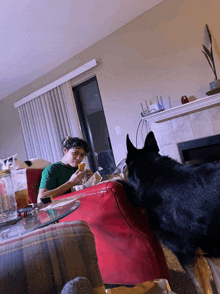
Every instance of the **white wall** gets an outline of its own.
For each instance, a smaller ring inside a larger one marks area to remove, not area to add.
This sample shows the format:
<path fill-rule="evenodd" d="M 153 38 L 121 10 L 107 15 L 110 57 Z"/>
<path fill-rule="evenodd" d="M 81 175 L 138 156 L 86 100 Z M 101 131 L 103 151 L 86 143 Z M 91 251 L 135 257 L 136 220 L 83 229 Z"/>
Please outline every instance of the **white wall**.
<path fill-rule="evenodd" d="M 0 101 L 0 159 L 4 159 L 19 152 L 19 158 L 26 158 L 26 151 L 23 138 L 19 115 L 17 109 L 15 109 L 13 103 L 10 98 L 8 98 Z"/>
<path fill-rule="evenodd" d="M 5 102 L 7 114 L 0 118 L 1 124 L 8 125 L 7 130 L 9 138 L 15 133 L 19 144 L 7 149 L 7 135 L 5 131 L 0 134 L 1 145 L 0 150 L 0 159 L 4 155 L 10 155 L 16 151 L 22 158 L 25 154 L 18 119 L 18 115 L 13 108 L 13 103 L 94 58 L 98 60 L 99 64 L 95 69 L 70 81 L 73 86 L 96 74 L 97 78 L 115 157 L 117 163 L 126 156 L 125 137 L 129 132 L 131 140 L 135 142 L 136 130 L 141 117 L 140 115 L 141 109 L 140 103 L 144 103 L 145 99 L 149 102 L 157 96 L 170 97 L 172 106 L 179 105 L 183 95 L 192 96 L 199 98 L 204 97 L 209 88 L 209 83 L 214 80 L 214 76 L 201 50 L 203 41 L 204 27 L 207 22 L 214 37 L 214 50 L 217 72 L 220 73 L 220 31 L 219 14 L 220 4 L 219 0 L 202 0 L 198 1 L 184 0 L 166 0 L 159 5 L 118 30 L 39 79 L 10 96 L 10 103 L 7 98 L 0 102 L 0 110 Z M 118 136 L 115 130 L 118 125 L 122 133 Z M 139 144 L 141 147 L 142 141 L 139 137 Z M 9 120 L 13 116 L 13 123 Z"/>

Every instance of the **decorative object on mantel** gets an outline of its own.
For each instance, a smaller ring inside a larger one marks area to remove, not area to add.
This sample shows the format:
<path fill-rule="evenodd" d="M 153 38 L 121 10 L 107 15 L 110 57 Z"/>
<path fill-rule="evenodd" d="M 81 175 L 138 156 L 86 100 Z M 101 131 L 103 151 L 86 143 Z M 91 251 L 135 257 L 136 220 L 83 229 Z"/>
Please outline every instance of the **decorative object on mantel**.
<path fill-rule="evenodd" d="M 166 110 L 159 113 L 151 113 L 153 114 L 143 118 L 142 119 L 142 120 L 146 120 L 151 123 L 159 123 L 179 117 L 193 113 L 197 112 L 198 111 L 207 109 L 215 106 L 220 105 L 220 95 L 219 93 L 217 94 L 203 97 L 182 105 L 182 104 L 171 108 Z"/>
<path fill-rule="evenodd" d="M 163 105 L 165 110 L 170 109 L 172 107 L 171 102 L 170 96 L 168 97 L 163 97 Z"/>
<path fill-rule="evenodd" d="M 209 96 L 220 93 L 220 87 L 217 88 L 212 90 L 211 90 L 207 92 L 206 93 L 207 96 Z"/>
<path fill-rule="evenodd" d="M 143 117 L 165 110 L 162 99 L 161 95 L 160 98 L 160 103 L 158 97 L 159 96 L 155 96 L 157 97 L 157 103 L 151 104 L 148 106 L 146 99 L 145 101 L 146 105 L 146 109 L 144 109 L 142 102 L 141 104 L 142 109 L 141 116 Z"/>
<path fill-rule="evenodd" d="M 181 103 L 184 104 L 189 102 L 189 100 L 187 96 L 185 95 L 181 97 Z"/>
<path fill-rule="evenodd" d="M 203 48 L 202 52 L 203 52 L 214 74 L 215 78 L 215 80 L 214 81 L 210 83 L 210 87 L 211 91 L 209 91 L 205 94 L 207 95 L 211 95 L 216 94 L 220 92 L 220 81 L 217 77 L 217 76 L 214 59 L 212 47 L 212 37 L 209 29 L 207 24 L 206 23 L 204 34 L 204 41 Z"/>

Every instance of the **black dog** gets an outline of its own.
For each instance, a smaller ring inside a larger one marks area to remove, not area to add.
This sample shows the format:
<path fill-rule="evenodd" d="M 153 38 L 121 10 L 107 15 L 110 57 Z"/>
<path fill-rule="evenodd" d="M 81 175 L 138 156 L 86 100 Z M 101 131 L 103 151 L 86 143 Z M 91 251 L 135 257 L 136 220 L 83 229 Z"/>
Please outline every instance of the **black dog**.
<path fill-rule="evenodd" d="M 213 273 L 216 285 L 220 294 L 220 286 L 218 280 L 220 250 L 220 163 L 213 163 L 197 166 L 181 164 L 174 160 L 168 157 L 159 155 L 159 149 L 152 131 L 146 137 L 144 148 L 140 149 L 135 149 L 127 134 L 127 148 L 128 152 L 126 161 L 128 168 L 128 183 L 135 192 L 137 199 L 139 203 L 144 209 L 147 215 L 152 229 L 165 246 L 167 246 L 177 257 L 180 263 L 193 280 L 198 293 L 212 293 L 211 287 L 206 277 L 200 278 L 197 270 L 196 263 L 199 259 L 198 251 L 202 253 L 207 259 Z"/>

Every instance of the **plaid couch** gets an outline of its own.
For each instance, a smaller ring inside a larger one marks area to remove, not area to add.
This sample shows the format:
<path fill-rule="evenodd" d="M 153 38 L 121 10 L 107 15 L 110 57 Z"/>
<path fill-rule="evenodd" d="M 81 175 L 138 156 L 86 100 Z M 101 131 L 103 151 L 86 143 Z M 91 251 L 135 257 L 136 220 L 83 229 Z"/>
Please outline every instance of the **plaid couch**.
<path fill-rule="evenodd" d="M 94 294 L 101 294 L 105 293 L 104 287 L 101 275 L 98 267 L 94 237 L 88 225 L 85 221 L 76 221 L 72 222 L 65 222 L 52 225 L 12 239 L 9 239 L 0 244 L 0 294 L 6 294 L 15 293 L 36 294 L 45 293 L 49 294 L 60 293 L 64 285 L 69 281 L 77 277 L 86 277 L 92 286 L 92 290 Z"/>

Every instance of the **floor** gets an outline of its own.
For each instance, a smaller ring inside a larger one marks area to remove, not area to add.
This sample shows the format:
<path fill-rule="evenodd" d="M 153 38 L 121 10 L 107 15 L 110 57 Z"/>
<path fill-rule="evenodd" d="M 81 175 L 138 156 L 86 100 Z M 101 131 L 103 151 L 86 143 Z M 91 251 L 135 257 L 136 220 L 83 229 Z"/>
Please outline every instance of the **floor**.
<path fill-rule="evenodd" d="M 163 249 L 166 257 L 169 270 L 170 274 L 170 286 L 173 292 L 177 293 L 178 294 L 195 294 L 195 290 L 190 279 L 188 277 L 181 266 L 179 262 L 175 256 L 170 250 L 163 246 Z M 213 280 L 210 272 L 211 285 L 213 289 L 213 294 L 218 294 L 218 293 L 213 282 Z"/>
<path fill-rule="evenodd" d="M 187 276 L 176 257 L 173 254 L 170 250 L 163 246 L 162 246 L 166 257 L 169 270 L 170 274 L 170 286 L 172 291 L 177 294 L 195 294 L 195 290 L 193 285 L 189 278 Z M 213 290 L 213 294 L 218 294 L 214 284 L 213 285 L 213 280 L 210 272 L 211 285 L 212 285 Z M 116 284 L 117 285 L 105 285 L 105 289 L 109 289 L 117 287 L 122 286 L 124 285 L 120 285 Z M 134 287 L 129 285 L 127 285 L 125 286 L 130 287 Z"/>

